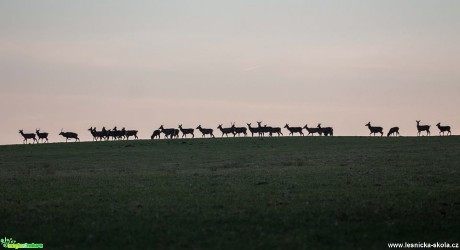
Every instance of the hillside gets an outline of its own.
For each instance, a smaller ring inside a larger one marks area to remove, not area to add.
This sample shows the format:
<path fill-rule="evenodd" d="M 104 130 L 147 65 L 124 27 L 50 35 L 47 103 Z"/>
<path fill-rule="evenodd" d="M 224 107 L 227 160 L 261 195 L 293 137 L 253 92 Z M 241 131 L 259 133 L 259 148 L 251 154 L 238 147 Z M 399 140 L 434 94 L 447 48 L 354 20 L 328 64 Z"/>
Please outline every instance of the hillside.
<path fill-rule="evenodd" d="M 0 146 L 0 205 L 1 237 L 11 237 L 18 242 L 43 243 L 46 249 L 114 249 L 142 248 L 255 249 L 343 248 L 384 249 L 389 242 L 458 242 L 460 238 L 460 187 L 459 183 L 460 157 L 460 136 L 447 137 L 399 138 L 343 137 L 307 137 L 201 139 L 106 142 L 94 142 Z"/>

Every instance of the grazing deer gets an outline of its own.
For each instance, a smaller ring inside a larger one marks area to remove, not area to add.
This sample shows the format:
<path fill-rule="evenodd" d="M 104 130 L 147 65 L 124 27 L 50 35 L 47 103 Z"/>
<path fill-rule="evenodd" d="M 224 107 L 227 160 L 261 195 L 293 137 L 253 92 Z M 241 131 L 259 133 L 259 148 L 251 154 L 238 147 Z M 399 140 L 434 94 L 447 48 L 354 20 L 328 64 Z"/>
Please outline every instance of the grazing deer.
<path fill-rule="evenodd" d="M 449 126 L 441 126 L 439 122 L 436 126 L 437 126 L 440 131 L 439 134 L 440 136 L 442 132 L 442 134 L 443 136 L 446 131 L 447 133 L 447 135 L 451 135 L 451 127 Z"/>
<path fill-rule="evenodd" d="M 152 140 L 158 136 L 158 139 L 160 139 L 160 137 L 161 131 L 159 130 L 155 130 L 151 136 L 151 138 Z"/>
<path fill-rule="evenodd" d="M 317 134 L 322 135 L 322 129 L 320 127 L 316 128 L 309 128 L 307 124 L 304 126 L 304 130 L 305 128 L 308 132 L 308 135 L 307 136 L 311 134 L 313 137 L 315 133 L 319 133 Z"/>
<path fill-rule="evenodd" d="M 183 129 L 182 124 L 181 124 L 178 126 L 180 130 L 182 133 L 182 139 L 184 136 L 187 137 L 187 134 L 191 134 L 193 139 L 194 137 L 194 129 L 192 128 Z"/>
<path fill-rule="evenodd" d="M 166 130 L 162 124 L 159 128 L 160 132 L 164 134 L 165 138 L 166 138 L 170 137 L 171 139 L 175 136 L 176 132 L 176 129 L 172 128 L 167 128 Z"/>
<path fill-rule="evenodd" d="M 255 133 L 260 135 L 260 128 L 252 127 L 251 128 L 251 123 L 247 123 L 247 125 L 249 129 L 249 132 L 250 130 L 252 136 L 254 136 Z"/>
<path fill-rule="evenodd" d="M 61 129 L 61 131 L 59 135 L 61 135 L 66 138 L 66 142 L 67 144 L 68 139 L 75 139 L 75 143 L 77 141 L 80 141 L 79 137 L 78 139 L 78 134 L 73 132 L 63 132 L 63 129 Z"/>
<path fill-rule="evenodd" d="M 233 123 L 231 128 L 233 128 L 234 133 L 237 134 L 238 134 L 238 136 L 242 133 L 245 135 L 243 136 L 247 136 L 247 128 L 245 127 L 235 127 L 235 123 Z"/>
<path fill-rule="evenodd" d="M 222 132 L 222 136 L 223 138 L 224 134 L 228 137 L 228 134 L 233 134 L 234 138 L 235 137 L 235 133 L 233 127 L 227 128 L 223 128 L 221 123 L 217 128 Z"/>
<path fill-rule="evenodd" d="M 49 142 L 48 139 L 48 135 L 50 134 L 46 133 L 40 133 L 40 129 L 36 129 L 36 133 L 38 137 L 38 140 L 39 142 L 41 138 L 42 142 L 44 141 L 42 140 L 46 140 L 47 144 Z"/>
<path fill-rule="evenodd" d="M 35 134 L 33 133 L 24 133 L 23 130 L 19 130 L 19 133 L 23 136 L 24 140 L 23 139 L 23 144 L 27 143 L 28 138 L 29 139 L 33 139 L 33 142 L 36 142 L 38 145 L 38 142 L 35 137 Z"/>
<path fill-rule="evenodd" d="M 421 132 L 425 131 L 427 132 L 427 136 L 431 135 L 430 134 L 430 127 L 432 126 L 428 125 L 420 125 L 420 120 L 416 120 L 418 133 L 417 134 L 419 137 L 421 134 Z"/>
<path fill-rule="evenodd" d="M 293 133 L 298 133 L 303 136 L 304 136 L 303 131 L 302 133 L 303 128 L 301 127 L 290 127 L 289 124 L 287 124 L 283 127 L 289 130 L 290 132 L 289 136 L 290 135 L 292 136 L 295 134 Z"/>
<path fill-rule="evenodd" d="M 371 126 L 371 123 L 369 122 L 364 126 L 367 126 L 368 127 L 370 131 L 370 135 L 373 134 L 374 134 L 374 137 L 376 133 L 381 133 L 381 136 L 383 136 L 383 128 L 381 127 L 375 127 Z"/>
<path fill-rule="evenodd" d="M 126 139 L 129 140 L 129 137 L 134 136 L 135 139 L 138 139 L 138 135 L 137 137 L 138 130 L 125 130 L 124 126 L 122 129 L 122 130 Z"/>
<path fill-rule="evenodd" d="M 197 129 L 202 133 L 202 137 L 206 137 L 204 136 L 208 134 L 211 135 L 209 136 L 215 138 L 215 136 L 213 134 L 213 129 L 203 128 L 202 127 L 200 124 L 196 129 Z"/>
<path fill-rule="evenodd" d="M 387 135 L 387 137 L 391 136 L 393 133 L 396 137 L 397 136 L 401 135 L 399 133 L 399 127 L 392 127 L 389 131 Z"/>
<path fill-rule="evenodd" d="M 318 127 L 321 131 L 320 135 L 323 134 L 326 136 L 333 136 L 333 128 L 331 127 L 326 127 L 322 128 L 321 125 L 321 123 L 319 123 L 317 127 L 317 129 Z"/>

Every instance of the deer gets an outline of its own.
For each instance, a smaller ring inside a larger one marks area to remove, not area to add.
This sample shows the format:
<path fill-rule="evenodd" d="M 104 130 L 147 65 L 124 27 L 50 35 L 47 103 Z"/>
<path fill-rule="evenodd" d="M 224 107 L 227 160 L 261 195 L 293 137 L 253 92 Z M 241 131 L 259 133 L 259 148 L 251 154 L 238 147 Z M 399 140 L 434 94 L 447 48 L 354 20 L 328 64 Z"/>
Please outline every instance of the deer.
<path fill-rule="evenodd" d="M 387 135 L 387 137 L 391 136 L 393 133 L 396 137 L 397 136 L 401 135 L 399 133 L 399 127 L 392 127 L 389 131 Z"/>
<path fill-rule="evenodd" d="M 111 137 L 110 132 L 111 134 L 110 130 L 106 130 L 105 125 L 102 129 L 103 138 L 105 137 L 106 140 L 109 140 L 110 135 Z"/>
<path fill-rule="evenodd" d="M 374 134 L 374 137 L 376 133 L 380 133 L 382 137 L 383 135 L 383 128 L 381 127 L 375 127 L 371 126 L 371 123 L 369 122 L 364 126 L 367 126 L 368 127 L 370 131 L 370 135 L 373 134 Z"/>
<path fill-rule="evenodd" d="M 430 127 L 432 126 L 428 125 L 420 125 L 420 120 L 416 120 L 418 133 L 417 134 L 419 137 L 421 134 L 421 132 L 425 131 L 427 132 L 427 136 L 431 135 L 430 134 Z"/>
<path fill-rule="evenodd" d="M 333 128 L 331 127 L 321 127 L 321 123 L 319 123 L 317 127 L 318 128 L 321 130 L 320 136 L 322 134 L 324 134 L 324 136 L 333 136 Z"/>
<path fill-rule="evenodd" d="M 114 140 L 119 139 L 117 140 L 122 140 L 125 136 L 126 130 L 118 130 L 116 125 L 111 132 L 111 135 L 113 139 Z"/>
<path fill-rule="evenodd" d="M 294 133 L 298 133 L 303 136 L 304 136 L 303 131 L 302 133 L 303 128 L 301 127 L 290 127 L 289 124 L 287 124 L 283 127 L 289 130 L 290 132 L 290 134 L 288 135 L 294 136 Z"/>
<path fill-rule="evenodd" d="M 213 134 L 213 129 L 207 128 L 202 128 L 202 126 L 200 125 L 195 129 L 197 129 L 202 133 L 202 137 L 206 137 L 204 136 L 208 134 L 211 135 L 209 136 L 215 138 L 215 136 Z"/>
<path fill-rule="evenodd" d="M 274 134 L 272 133 L 277 133 L 278 136 L 283 135 L 280 127 L 273 127 L 265 125 L 263 127 L 261 124 L 262 122 L 257 121 L 258 125 L 258 129 L 260 130 L 259 135 L 263 135 L 262 136 L 266 133 L 269 133 L 269 136 L 271 136 Z"/>
<path fill-rule="evenodd" d="M 307 130 L 308 131 L 308 135 L 307 136 L 311 134 L 313 137 L 315 133 L 319 133 L 317 134 L 322 135 L 322 129 L 318 127 L 319 128 L 309 128 L 307 124 L 303 127 L 303 128 Z"/>
<path fill-rule="evenodd" d="M 157 137 L 158 137 L 159 140 L 160 138 L 161 131 L 159 130 L 155 130 L 151 136 L 151 138 L 152 140 Z"/>
<path fill-rule="evenodd" d="M 93 141 L 97 141 L 99 139 L 101 142 L 102 140 L 106 135 L 106 132 L 102 131 L 98 131 L 97 132 L 96 127 L 91 127 L 87 130 L 92 134 L 93 138 Z"/>
<path fill-rule="evenodd" d="M 443 136 L 446 131 L 447 133 L 447 135 L 451 135 L 451 127 L 449 126 L 441 126 L 439 122 L 436 126 L 437 126 L 440 131 L 439 134 L 440 136 L 442 132 L 442 134 Z"/>
<path fill-rule="evenodd" d="M 38 137 L 38 140 L 36 141 L 40 141 L 41 138 L 42 142 L 43 142 L 45 139 L 47 143 L 49 142 L 48 139 L 48 135 L 50 134 L 46 133 L 40 133 L 40 129 L 36 129 L 36 133 Z"/>
<path fill-rule="evenodd" d="M 263 136 L 266 134 L 264 133 L 269 133 L 270 135 L 272 134 L 271 131 L 272 128 L 267 126 L 268 125 L 263 126 L 261 125 L 262 121 L 257 121 L 258 125 L 259 132 L 259 136 Z"/>
<path fill-rule="evenodd" d="M 252 137 L 253 137 L 255 133 L 260 135 L 260 128 L 256 127 L 251 127 L 251 123 L 247 123 L 248 128 L 251 133 Z"/>
<path fill-rule="evenodd" d="M 160 132 L 164 134 L 165 138 L 171 137 L 170 138 L 172 139 L 176 132 L 176 129 L 172 128 L 167 128 L 166 130 L 162 124 L 159 128 Z"/>
<path fill-rule="evenodd" d="M 194 129 L 192 128 L 183 129 L 182 124 L 178 125 L 179 128 L 182 133 L 182 139 L 184 136 L 187 137 L 187 134 L 191 134 L 193 139 L 194 137 Z"/>
<path fill-rule="evenodd" d="M 235 127 L 235 123 L 233 123 L 231 128 L 233 128 L 235 134 L 238 134 L 238 136 L 242 133 L 245 135 L 243 136 L 247 136 L 247 128 L 245 127 Z"/>
<path fill-rule="evenodd" d="M 229 133 L 233 134 L 234 138 L 235 137 L 235 133 L 233 127 L 228 128 L 224 128 L 223 129 L 222 124 L 218 124 L 220 125 L 217 127 L 222 133 L 222 138 L 225 134 L 228 138 L 228 134 L 231 134 Z"/>
<path fill-rule="evenodd" d="M 280 134 L 283 135 L 281 131 L 281 128 L 279 127 L 269 127 L 269 132 L 271 137 L 273 133 L 277 133 L 278 136 L 280 136 Z"/>
<path fill-rule="evenodd" d="M 178 129 L 174 129 L 173 137 L 178 138 L 179 138 L 179 134 L 180 130 Z"/>
<path fill-rule="evenodd" d="M 34 137 L 37 136 L 33 133 L 24 133 L 23 130 L 19 130 L 19 134 L 21 134 L 23 136 L 24 140 L 23 139 L 23 144 L 27 143 L 27 140 L 30 139 L 31 139 L 38 144 L 38 142 L 36 138 Z"/>
<path fill-rule="evenodd" d="M 66 142 L 67 144 L 68 139 L 75 139 L 75 143 L 77 141 L 80 141 L 79 137 L 78 139 L 78 134 L 73 132 L 63 132 L 63 129 L 61 129 L 61 131 L 59 135 L 61 135 L 66 138 Z"/>
<path fill-rule="evenodd" d="M 129 137 L 134 136 L 135 139 L 138 139 L 137 132 L 138 134 L 138 130 L 125 130 L 124 126 L 122 129 L 122 130 L 124 133 L 125 138 L 128 140 L 129 140 Z"/>

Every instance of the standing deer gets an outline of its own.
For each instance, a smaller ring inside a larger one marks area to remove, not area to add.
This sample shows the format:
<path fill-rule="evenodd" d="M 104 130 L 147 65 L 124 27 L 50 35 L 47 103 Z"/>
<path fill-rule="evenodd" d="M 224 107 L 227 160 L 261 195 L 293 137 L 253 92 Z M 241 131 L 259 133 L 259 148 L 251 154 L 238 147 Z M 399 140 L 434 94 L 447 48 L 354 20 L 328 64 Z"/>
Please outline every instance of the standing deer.
<path fill-rule="evenodd" d="M 245 127 L 235 127 L 235 123 L 233 123 L 231 128 L 233 128 L 234 133 L 237 134 L 238 134 L 238 136 L 242 133 L 245 135 L 243 136 L 247 136 L 247 128 Z"/>
<path fill-rule="evenodd" d="M 35 134 L 33 133 L 24 133 L 23 130 L 19 130 L 19 133 L 23 136 L 24 140 L 23 139 L 23 144 L 27 143 L 28 138 L 29 139 L 33 139 L 33 142 L 36 142 L 38 145 L 38 142 L 35 137 Z"/>
<path fill-rule="evenodd" d="M 220 125 L 217 127 L 222 133 L 222 138 L 225 134 L 228 138 L 228 134 L 233 134 L 234 138 L 235 137 L 235 133 L 233 127 L 228 128 L 224 128 L 223 129 L 222 124 L 218 124 Z"/>
<path fill-rule="evenodd" d="M 207 128 L 202 128 L 202 126 L 200 125 L 195 129 L 197 129 L 202 133 L 202 137 L 206 137 L 204 136 L 208 134 L 211 135 L 209 136 L 215 138 L 215 136 L 213 134 L 213 129 Z"/>
<path fill-rule="evenodd" d="M 249 132 L 250 130 L 252 136 L 254 136 L 254 133 L 259 134 L 260 137 L 260 128 L 255 127 L 251 127 L 251 123 L 247 123 L 247 125 L 249 129 Z"/>
<path fill-rule="evenodd" d="M 309 128 L 307 124 L 304 127 L 302 127 L 308 131 L 308 135 L 307 136 L 311 134 L 313 137 L 315 133 L 319 133 L 317 134 L 322 135 L 322 133 L 321 128 L 317 127 L 319 128 Z"/>
<path fill-rule="evenodd" d="M 387 137 L 391 136 L 393 133 L 396 137 L 397 136 L 401 135 L 399 133 L 399 127 L 392 127 L 389 131 L 387 135 Z"/>
<path fill-rule="evenodd" d="M 266 132 L 267 133 L 270 133 L 271 136 L 271 129 L 273 128 L 266 126 L 268 125 L 263 126 L 261 125 L 262 121 L 258 122 L 260 121 L 257 121 L 258 125 L 259 132 L 259 136 L 264 136 Z"/>
<path fill-rule="evenodd" d="M 425 131 L 427 132 L 427 136 L 431 135 L 430 134 L 430 127 L 432 126 L 428 125 L 420 125 L 420 120 L 416 120 L 418 133 L 417 134 L 419 137 L 421 134 L 421 132 Z"/>
<path fill-rule="evenodd" d="M 176 132 L 176 129 L 172 128 L 170 128 L 164 129 L 163 125 L 162 124 L 159 128 L 160 131 L 164 134 L 165 138 L 166 138 L 170 137 L 171 139 L 175 136 Z"/>
<path fill-rule="evenodd" d="M 192 128 L 183 129 L 182 124 L 181 124 L 178 126 L 180 130 L 182 133 L 182 139 L 184 136 L 187 137 L 187 134 L 191 134 L 193 139 L 194 137 L 194 129 Z"/>
<path fill-rule="evenodd" d="M 40 141 L 41 138 L 42 142 L 43 142 L 45 139 L 47 143 L 49 142 L 48 139 L 48 135 L 50 134 L 46 133 L 40 133 L 40 129 L 36 129 L 36 133 L 38 137 L 38 141 L 36 142 Z"/>
<path fill-rule="evenodd" d="M 374 134 L 374 137 L 376 133 L 380 133 L 382 137 L 383 135 L 383 128 L 381 127 L 375 127 L 371 126 L 371 123 L 369 122 L 364 126 L 367 126 L 368 127 L 370 131 L 370 135 L 373 134 Z"/>
<path fill-rule="evenodd" d="M 441 126 L 439 122 L 436 126 L 437 126 L 440 131 L 439 134 L 440 136 L 442 132 L 442 134 L 443 136 L 446 131 L 447 133 L 447 135 L 451 135 L 451 127 L 449 126 Z"/>
<path fill-rule="evenodd" d="M 323 134 L 326 136 L 333 136 L 333 128 L 331 127 L 326 127 L 322 128 L 321 125 L 321 123 L 319 123 L 317 127 L 317 129 L 318 127 L 321 131 L 320 135 Z"/>
<path fill-rule="evenodd" d="M 287 124 L 283 127 L 289 130 L 290 131 L 290 135 L 292 136 L 295 134 L 293 133 L 298 133 L 303 136 L 304 135 L 302 131 L 304 129 L 301 127 L 290 127 L 289 124 Z"/>
<path fill-rule="evenodd" d="M 61 129 L 61 131 L 59 135 L 61 135 L 66 138 L 66 142 L 67 144 L 68 139 L 75 139 L 75 143 L 77 141 L 80 141 L 79 137 L 78 139 L 78 134 L 73 132 L 63 132 L 63 129 Z"/>
<path fill-rule="evenodd" d="M 97 141 L 99 139 L 101 142 L 102 140 L 106 135 L 106 132 L 102 131 L 98 131 L 97 132 L 96 127 L 91 127 L 87 130 L 92 134 L 93 138 L 93 141 Z"/>
<path fill-rule="evenodd" d="M 124 126 L 122 129 L 122 130 L 124 133 L 125 138 L 128 140 L 129 140 L 129 137 L 134 136 L 135 139 L 138 139 L 137 132 L 138 134 L 138 130 L 125 130 Z"/>

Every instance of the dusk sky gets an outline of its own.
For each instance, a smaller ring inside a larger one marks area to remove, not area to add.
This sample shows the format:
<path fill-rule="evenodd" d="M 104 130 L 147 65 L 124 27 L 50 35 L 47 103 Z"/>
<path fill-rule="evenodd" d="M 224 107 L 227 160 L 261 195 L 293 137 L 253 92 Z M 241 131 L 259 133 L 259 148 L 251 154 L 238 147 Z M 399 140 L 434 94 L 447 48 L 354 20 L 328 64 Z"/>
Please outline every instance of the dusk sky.
<path fill-rule="evenodd" d="M 79 133 L 82 140 L 92 140 L 88 128 L 92 126 L 111 128 L 115 126 L 139 130 L 140 138 L 147 139 L 162 123 L 166 127 L 195 127 L 199 125 L 216 129 L 218 124 L 228 125 L 232 122 L 242 126 L 262 120 L 264 124 L 283 127 L 287 122 L 292 126 L 315 125 L 333 126 L 337 135 L 368 135 L 367 122 L 384 127 L 386 133 L 391 126 L 399 126 L 402 135 L 416 135 L 416 119 L 432 126 L 432 135 L 438 135 L 437 122 L 453 126 L 452 134 L 460 133 L 460 1 L 391 0 L 331 1 L 284 0 L 180 1 L 6 1 L 0 0 L 0 99 L 1 129 L 0 144 L 23 143 L 18 131 L 33 132 L 38 128 L 50 133 L 50 142 L 65 141 L 58 134 L 62 129 Z"/>

